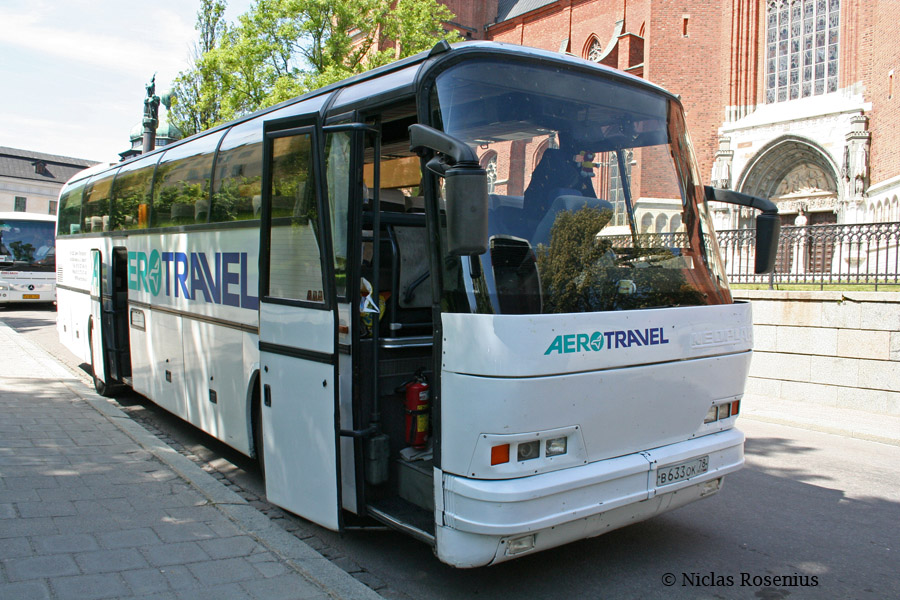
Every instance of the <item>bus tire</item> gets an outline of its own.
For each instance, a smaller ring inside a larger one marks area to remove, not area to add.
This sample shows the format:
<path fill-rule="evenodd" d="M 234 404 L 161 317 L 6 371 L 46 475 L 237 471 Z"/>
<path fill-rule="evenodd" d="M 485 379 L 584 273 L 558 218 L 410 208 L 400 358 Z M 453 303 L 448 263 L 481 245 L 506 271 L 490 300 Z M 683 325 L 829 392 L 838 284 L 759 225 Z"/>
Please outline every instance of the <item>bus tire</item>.
<path fill-rule="evenodd" d="M 265 454 L 263 438 L 262 416 L 261 411 L 261 398 L 259 386 L 259 381 L 257 380 L 254 387 L 251 410 L 251 414 L 254 449 L 259 466 L 260 472 L 265 480 Z"/>
<path fill-rule="evenodd" d="M 104 381 L 100 380 L 96 375 L 95 360 L 93 346 L 93 334 L 94 330 L 93 325 L 93 321 L 91 321 L 88 332 L 91 364 L 91 374 L 95 391 L 100 395 L 106 397 L 112 397 L 114 393 L 111 386 L 107 385 Z"/>

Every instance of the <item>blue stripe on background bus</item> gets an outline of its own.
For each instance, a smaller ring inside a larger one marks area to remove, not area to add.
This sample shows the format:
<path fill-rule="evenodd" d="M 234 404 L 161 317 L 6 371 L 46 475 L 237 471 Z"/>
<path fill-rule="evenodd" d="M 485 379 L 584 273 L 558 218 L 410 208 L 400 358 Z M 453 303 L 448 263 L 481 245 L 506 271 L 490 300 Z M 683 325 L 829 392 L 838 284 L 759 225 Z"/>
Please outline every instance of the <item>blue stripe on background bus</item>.
<path fill-rule="evenodd" d="M 132 251 L 128 253 L 128 287 L 132 290 L 148 292 L 155 296 L 182 297 L 188 300 L 219 304 L 255 310 L 259 307 L 258 296 L 252 295 L 248 289 L 248 254 L 244 252 L 217 252 L 213 254 L 211 264 L 206 252 L 160 252 L 154 249 L 150 254 Z"/>
<path fill-rule="evenodd" d="M 609 349 L 628 348 L 635 346 L 643 346 L 668 344 L 669 340 L 665 336 L 663 327 L 656 328 L 620 330 L 601 332 L 597 331 L 590 335 L 581 333 L 556 336 L 543 355 L 583 352 L 599 351 L 605 348 Z"/>

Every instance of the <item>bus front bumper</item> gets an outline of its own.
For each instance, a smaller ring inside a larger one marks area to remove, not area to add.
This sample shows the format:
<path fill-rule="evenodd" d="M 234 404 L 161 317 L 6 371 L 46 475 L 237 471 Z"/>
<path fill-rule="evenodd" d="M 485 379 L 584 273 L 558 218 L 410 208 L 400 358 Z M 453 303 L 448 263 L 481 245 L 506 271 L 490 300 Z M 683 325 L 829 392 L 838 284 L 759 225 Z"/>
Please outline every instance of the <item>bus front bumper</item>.
<path fill-rule="evenodd" d="M 437 554 L 441 560 L 458 567 L 472 567 L 502 562 L 526 553 L 530 553 L 601 534 L 679 507 L 718 492 L 723 476 L 742 468 L 744 436 L 737 428 L 638 453 L 529 477 L 503 480 L 476 480 L 440 473 L 444 493 L 438 493 L 436 537 Z M 684 480 L 658 486 L 657 478 L 660 468 L 684 463 L 708 455 L 708 471 Z"/>
<path fill-rule="evenodd" d="M 4 289 L 0 288 L 0 303 L 40 302 L 52 302 L 56 300 L 56 295 L 54 290 L 50 289 L 21 290 L 17 289 Z"/>

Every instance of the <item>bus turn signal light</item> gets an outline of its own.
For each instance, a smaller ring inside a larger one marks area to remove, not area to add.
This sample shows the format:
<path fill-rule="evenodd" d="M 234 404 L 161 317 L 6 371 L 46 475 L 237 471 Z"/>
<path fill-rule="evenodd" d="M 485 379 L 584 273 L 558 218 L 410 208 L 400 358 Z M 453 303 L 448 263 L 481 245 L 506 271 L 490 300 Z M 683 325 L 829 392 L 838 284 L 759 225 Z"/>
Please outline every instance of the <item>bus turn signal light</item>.
<path fill-rule="evenodd" d="M 509 462 L 510 448 L 510 444 L 502 444 L 504 445 L 493 446 L 491 449 L 491 464 L 492 466 Z"/>

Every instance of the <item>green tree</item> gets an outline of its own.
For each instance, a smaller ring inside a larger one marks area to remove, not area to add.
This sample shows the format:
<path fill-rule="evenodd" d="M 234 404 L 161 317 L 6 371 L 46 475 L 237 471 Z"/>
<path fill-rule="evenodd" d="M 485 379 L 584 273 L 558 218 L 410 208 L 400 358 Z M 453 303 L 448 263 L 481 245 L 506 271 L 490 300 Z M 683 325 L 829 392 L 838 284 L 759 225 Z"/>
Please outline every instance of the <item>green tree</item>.
<path fill-rule="evenodd" d="M 213 83 L 194 97 L 189 89 L 179 104 L 184 114 L 199 114 L 205 105 L 195 98 L 218 102 L 214 125 L 293 97 L 364 71 L 427 49 L 440 40 L 459 41 L 458 33 L 444 31 L 442 22 L 453 19 L 453 14 L 436 0 L 256 0 L 246 14 L 240 16 L 234 26 L 224 27 L 217 44 L 203 53 L 190 70 L 183 74 L 185 81 L 199 80 Z M 204 14 L 212 0 L 205 0 L 199 14 Z"/>
<path fill-rule="evenodd" d="M 205 130 L 221 122 L 220 96 L 222 91 L 222 83 L 220 74 L 215 67 L 206 57 L 216 49 L 226 32 L 226 24 L 224 20 L 225 0 L 200 0 L 201 4 L 197 14 L 195 28 L 199 33 L 199 39 L 192 52 L 189 68 L 178 75 L 173 86 L 173 100 L 169 115 L 170 122 L 174 125 L 186 136 Z"/>

